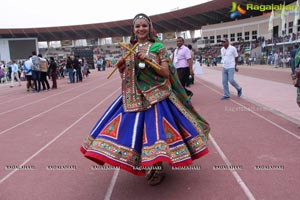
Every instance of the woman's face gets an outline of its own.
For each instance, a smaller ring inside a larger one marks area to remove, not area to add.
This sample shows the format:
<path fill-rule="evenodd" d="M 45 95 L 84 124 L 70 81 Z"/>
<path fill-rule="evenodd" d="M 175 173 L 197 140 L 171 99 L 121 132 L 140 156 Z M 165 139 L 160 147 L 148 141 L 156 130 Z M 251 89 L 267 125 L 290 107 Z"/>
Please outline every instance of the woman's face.
<path fill-rule="evenodd" d="M 148 40 L 148 37 L 150 29 L 149 25 L 146 20 L 141 18 L 142 19 L 137 19 L 135 22 L 134 26 L 133 31 L 136 36 L 138 40 L 144 40 L 144 41 Z"/>

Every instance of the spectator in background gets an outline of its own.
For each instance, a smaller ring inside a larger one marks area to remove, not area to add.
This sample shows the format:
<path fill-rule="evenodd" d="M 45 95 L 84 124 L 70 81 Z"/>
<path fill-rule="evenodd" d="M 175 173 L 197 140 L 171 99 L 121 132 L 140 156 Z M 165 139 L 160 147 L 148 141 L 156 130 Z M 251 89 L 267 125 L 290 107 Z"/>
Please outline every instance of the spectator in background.
<path fill-rule="evenodd" d="M 79 56 L 75 56 L 74 60 L 73 61 L 73 66 L 76 71 L 76 82 L 82 82 L 82 77 L 81 68 L 81 64 L 79 60 Z"/>
<path fill-rule="evenodd" d="M 41 79 L 41 83 L 44 91 L 45 90 L 47 89 L 48 90 L 50 89 L 49 81 L 48 83 L 47 76 L 49 75 L 48 72 L 48 61 L 46 59 L 42 58 L 42 55 L 40 54 L 38 54 L 38 56 L 40 59 L 40 63 Z M 46 87 L 47 85 L 47 88 Z"/>
<path fill-rule="evenodd" d="M 180 81 L 186 92 L 189 97 L 192 97 L 193 95 L 192 91 L 188 90 L 186 87 L 188 84 L 190 74 L 194 79 L 193 64 L 193 62 L 192 57 L 190 51 L 190 49 L 184 45 L 184 40 L 182 37 L 178 37 L 176 43 L 177 41 L 177 47 L 174 52 L 173 57 L 173 63 L 177 71 Z"/>
<path fill-rule="evenodd" d="M 80 59 L 80 67 L 81 69 L 80 70 L 82 78 L 83 80 L 85 78 L 84 67 L 85 58 L 81 58 L 83 59 Z"/>
<path fill-rule="evenodd" d="M 278 68 L 279 64 L 279 55 L 276 50 L 275 52 L 274 50 L 274 67 L 277 68 Z"/>
<path fill-rule="evenodd" d="M 30 89 L 33 90 L 32 77 L 32 68 L 33 64 L 30 58 L 31 58 L 31 55 L 28 59 L 28 60 L 25 61 L 23 65 L 23 69 L 25 74 L 25 77 L 27 81 L 27 90 L 29 93 Z"/>
<path fill-rule="evenodd" d="M 83 63 L 82 65 L 83 67 L 83 77 L 84 75 L 87 79 L 88 75 L 88 63 L 86 58 L 84 58 L 82 59 Z"/>
<path fill-rule="evenodd" d="M 116 63 L 116 61 L 114 57 L 111 58 L 111 63 L 110 67 L 113 67 Z"/>
<path fill-rule="evenodd" d="M 212 66 L 217 66 L 217 58 L 214 56 L 212 59 Z"/>
<path fill-rule="evenodd" d="M 58 65 L 58 70 L 59 78 L 64 78 L 64 63 L 60 62 Z"/>
<path fill-rule="evenodd" d="M 8 78 L 8 80 L 11 80 L 12 68 L 12 62 L 11 61 L 7 63 L 7 73 L 6 74 Z"/>
<path fill-rule="evenodd" d="M 103 60 L 101 57 L 99 57 L 96 63 L 97 63 L 97 67 L 98 71 L 101 71 L 102 70 Z"/>
<path fill-rule="evenodd" d="M 34 92 L 40 92 L 41 86 L 41 77 L 40 64 L 40 60 L 36 53 L 36 51 L 33 51 L 32 54 L 31 60 L 33 64 L 32 67 L 32 78 L 34 82 L 34 88 L 35 88 Z"/>
<path fill-rule="evenodd" d="M 66 70 L 67 68 L 70 83 L 74 83 L 74 76 L 73 72 L 74 74 L 73 69 L 73 62 L 70 56 L 68 56 L 67 59 L 66 66 Z"/>
<path fill-rule="evenodd" d="M 194 55 L 194 52 L 191 44 L 188 44 L 188 48 L 189 48 L 192 60 L 193 62 L 195 57 Z"/>
<path fill-rule="evenodd" d="M 2 67 L 2 63 L 1 62 L 0 69 L 0 83 L 1 83 L 5 80 L 5 76 L 4 67 Z"/>
<path fill-rule="evenodd" d="M 201 56 L 200 54 L 199 59 L 200 66 L 202 66 L 202 54 Z"/>
<path fill-rule="evenodd" d="M 188 48 L 190 49 L 191 58 L 193 62 L 194 65 L 194 57 L 195 59 L 193 48 L 192 50 L 192 45 L 190 44 L 188 44 Z M 191 75 L 189 75 L 189 80 L 187 84 L 187 86 L 192 85 L 190 84 L 194 84 L 194 77 Z"/>
<path fill-rule="evenodd" d="M 11 70 L 12 70 L 11 73 L 11 83 L 10 87 L 13 87 L 14 85 L 14 80 L 16 79 L 18 82 L 20 87 L 21 85 L 21 81 L 19 77 L 18 70 L 19 72 L 19 68 L 17 64 L 16 65 L 16 61 L 12 61 Z"/>
<path fill-rule="evenodd" d="M 53 85 L 52 83 L 52 89 L 57 89 L 57 64 L 54 59 L 55 58 L 51 57 L 50 58 L 49 73 L 51 77 Z"/>
<path fill-rule="evenodd" d="M 238 71 L 237 64 L 238 53 L 235 47 L 229 44 L 229 40 L 227 39 L 226 38 L 223 42 L 223 46 L 221 49 L 221 53 L 223 66 L 222 73 L 222 81 L 223 85 L 224 95 L 221 99 L 222 100 L 229 99 L 230 97 L 228 82 L 234 87 L 235 87 L 237 91 L 237 95 L 240 97 L 242 94 L 242 89 L 237 83 L 234 79 L 234 73 Z"/>

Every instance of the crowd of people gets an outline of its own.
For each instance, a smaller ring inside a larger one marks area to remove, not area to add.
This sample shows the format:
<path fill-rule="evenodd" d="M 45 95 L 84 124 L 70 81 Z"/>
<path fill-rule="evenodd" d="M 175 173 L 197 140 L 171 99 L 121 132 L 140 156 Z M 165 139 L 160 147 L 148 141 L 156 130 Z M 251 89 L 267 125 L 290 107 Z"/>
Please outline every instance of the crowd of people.
<path fill-rule="evenodd" d="M 68 56 L 66 62 L 66 70 L 68 74 L 69 80 L 70 83 L 81 82 L 82 82 L 83 78 L 87 78 L 88 77 L 90 72 L 89 67 L 87 60 L 88 59 L 82 58 L 78 57 L 80 56 L 75 55 L 74 57 Z"/>
<path fill-rule="evenodd" d="M 12 61 L 5 63 L 4 61 L 0 62 L 0 83 L 10 83 L 9 85 L 12 89 L 15 85 L 16 81 L 20 87 L 22 85 L 21 81 L 26 81 L 26 88 L 28 92 L 32 91 L 32 92 L 36 93 L 47 90 L 53 89 L 57 89 L 57 79 L 65 78 L 65 74 L 69 76 L 69 83 L 82 82 L 83 78 L 87 78 L 90 72 L 88 64 L 85 58 L 81 58 L 78 56 L 73 56 L 75 57 L 68 56 L 67 60 L 55 60 L 54 57 L 43 58 L 41 54 L 37 54 L 34 50 L 27 60 Z M 51 87 L 48 80 L 52 80 L 52 85 Z"/>

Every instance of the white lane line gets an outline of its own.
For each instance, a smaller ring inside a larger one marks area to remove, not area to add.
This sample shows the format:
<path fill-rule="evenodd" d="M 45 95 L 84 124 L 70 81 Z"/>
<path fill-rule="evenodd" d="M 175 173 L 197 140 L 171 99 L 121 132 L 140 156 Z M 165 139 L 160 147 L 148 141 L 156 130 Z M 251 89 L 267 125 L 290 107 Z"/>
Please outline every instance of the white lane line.
<path fill-rule="evenodd" d="M 101 87 L 105 85 L 110 83 L 116 79 L 114 79 L 108 82 L 104 82 L 106 83 L 102 84 L 99 86 L 89 90 L 66 101 L 51 108 L 36 115 L 20 123 L 16 124 L 16 125 L 4 130 L 0 132 L 0 136 L 1 135 L 9 131 L 34 119 L 43 115 L 44 114 L 45 114 L 59 107 L 76 99 L 87 94 L 88 93 Z"/>
<path fill-rule="evenodd" d="M 251 99 L 251 98 L 244 96 L 242 98 L 251 103 L 265 110 L 267 110 L 278 116 L 283 118 L 289 121 L 290 121 L 295 124 L 298 125 L 300 124 L 300 121 L 296 118 L 292 117 L 294 116 L 289 116 L 289 115 L 282 112 L 271 107 L 267 106 L 262 103 L 260 103 L 256 101 Z"/>
<path fill-rule="evenodd" d="M 64 91 L 59 93 L 53 94 L 55 95 L 48 96 L 44 98 L 31 102 L 27 104 L 25 104 L 21 106 L 8 110 L 4 112 L 0 113 L 0 116 L 6 114 L 10 112 L 12 112 L 25 107 L 29 106 L 33 104 L 35 104 L 42 101 L 49 99 L 49 98 L 57 96 L 61 94 L 65 94 L 65 93 L 70 91 L 69 89 L 68 91 Z M 72 88 L 71 90 L 73 90 Z"/>
<path fill-rule="evenodd" d="M 247 196 L 249 200 L 255 200 L 255 199 L 252 193 L 249 189 L 245 183 L 239 175 L 236 170 L 232 169 L 229 170 L 234 177 L 237 182 L 244 192 L 246 196 Z M 219 154 L 224 162 L 225 162 L 227 166 L 232 166 L 232 165 L 226 156 L 217 143 L 211 134 L 210 134 L 209 138 Z"/>
<path fill-rule="evenodd" d="M 2 101 L 0 97 L 0 99 L 1 103 L 0 101 L 0 105 L 4 104 L 11 103 L 14 101 L 20 100 L 24 98 L 28 98 L 28 96 L 34 95 L 32 94 L 24 94 L 24 96 L 17 98 L 11 99 L 7 101 Z M 6 96 L 3 98 L 7 98 L 7 96 Z"/>
<path fill-rule="evenodd" d="M 232 99 L 229 99 L 229 100 L 238 105 L 242 108 L 248 111 L 262 119 L 266 121 L 280 129 L 292 136 L 299 140 L 300 140 L 300 136 L 299 136 L 296 134 L 288 130 L 276 123 L 271 120 L 270 120 L 256 112 L 245 106 Z M 212 88 L 205 84 L 200 82 L 201 81 L 195 80 L 198 82 L 202 85 L 203 85 L 216 93 L 222 95 L 222 93 L 218 91 L 213 88 Z M 271 112 L 274 114 L 277 114 L 273 112 Z"/>
<path fill-rule="evenodd" d="M 72 86 L 67 83 L 61 83 L 62 87 L 66 86 L 67 88 L 68 86 L 68 90 L 67 91 L 63 91 L 59 93 L 59 94 L 72 91 L 75 89 L 80 88 L 86 86 L 86 84 L 80 84 L 79 86 L 77 85 L 72 87 Z M 0 105 L 9 103 L 25 98 L 37 95 L 33 93 L 24 93 L 24 96 L 17 98 L 11 99 L 7 101 L 3 102 L 2 100 L 0 103 Z M 86 83 L 90 84 L 94 84 L 92 83 L 99 81 L 98 80 L 94 80 L 94 79 L 88 82 Z M 17 94 L 15 93 L 11 93 L 12 95 L 10 96 L 14 96 Z M 6 97 L 7 99 L 7 94 L 4 98 Z M 103 76 L 99 77 L 102 78 L 102 77 Z M 10 90 L 12 89 L 10 88 L 9 88 Z M 105 77 L 104 75 L 103 78 Z"/>
<path fill-rule="evenodd" d="M 299 140 L 300 140 L 300 136 L 299 136 L 296 134 L 288 130 L 276 123 L 271 120 L 270 120 L 256 112 L 245 106 L 241 104 L 234 100 L 232 100 L 234 103 L 244 108 L 255 115 L 261 118 L 262 119 L 263 119 L 273 125 L 294 137 Z"/>
<path fill-rule="evenodd" d="M 3 111 L 5 112 L 0 113 L 0 116 L 7 113 L 12 112 L 19 109 L 23 108 L 30 105 L 35 104 L 41 101 L 46 100 L 49 98 L 57 96 L 61 94 L 65 94 L 71 92 L 76 89 L 87 85 L 79 85 L 81 86 L 71 88 L 66 91 L 64 91 L 57 93 L 54 94 L 38 100 L 23 105 L 9 110 L 7 111 Z M 8 101 L 11 103 L 11 101 L 18 100 L 25 97 L 21 97 L 19 98 Z M 89 82 L 92 83 L 93 83 L 93 82 Z M 95 82 L 97 81 L 93 81 Z M 24 96 L 26 97 L 28 96 Z"/>
<path fill-rule="evenodd" d="M 120 171 L 120 169 L 116 169 L 118 170 L 115 170 L 113 175 L 109 186 L 106 193 L 104 200 L 110 200 L 112 194 L 117 178 Z"/>
<path fill-rule="evenodd" d="M 68 127 L 59 134 L 48 143 L 45 145 L 35 153 L 24 161 L 20 166 L 24 166 L 25 165 L 29 162 L 35 157 L 41 153 L 43 151 L 57 140 L 73 127 L 89 114 L 93 111 L 99 106 L 112 96 L 119 91 L 120 87 L 119 89 L 115 91 L 106 97 L 100 102 L 86 113 L 74 122 Z M 1 184 L 15 173 L 19 170 L 17 169 L 15 169 L 12 171 L 0 180 L 0 184 Z"/>

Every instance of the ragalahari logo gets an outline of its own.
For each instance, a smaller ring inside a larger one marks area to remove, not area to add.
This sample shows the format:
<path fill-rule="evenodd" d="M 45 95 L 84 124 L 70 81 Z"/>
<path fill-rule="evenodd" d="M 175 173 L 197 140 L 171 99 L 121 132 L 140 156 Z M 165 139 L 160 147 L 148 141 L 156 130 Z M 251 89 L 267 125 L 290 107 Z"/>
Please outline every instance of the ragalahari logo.
<path fill-rule="evenodd" d="M 240 16 L 246 13 L 246 10 L 242 8 L 241 7 L 240 5 L 235 2 L 232 2 L 232 8 L 230 12 L 231 12 L 230 17 L 231 19 L 235 19 L 235 18 Z"/>

